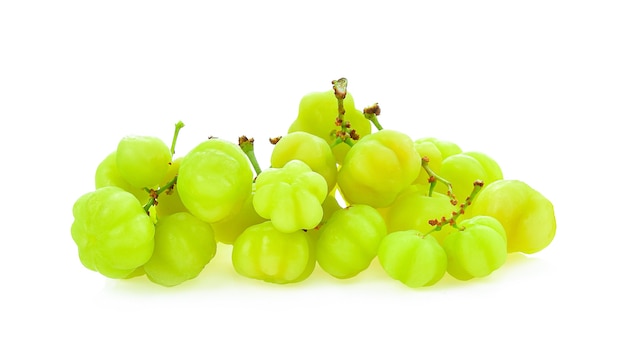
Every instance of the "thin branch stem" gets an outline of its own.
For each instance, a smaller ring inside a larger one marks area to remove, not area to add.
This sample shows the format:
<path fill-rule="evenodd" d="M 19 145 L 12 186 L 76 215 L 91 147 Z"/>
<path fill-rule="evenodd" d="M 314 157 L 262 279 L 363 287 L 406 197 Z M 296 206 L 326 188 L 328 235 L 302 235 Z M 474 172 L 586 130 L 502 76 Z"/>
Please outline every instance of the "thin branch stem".
<path fill-rule="evenodd" d="M 334 135 L 339 141 L 337 141 L 331 146 L 333 147 L 341 143 L 345 143 L 352 147 L 355 141 L 359 139 L 359 135 L 356 133 L 355 129 L 351 129 L 351 126 L 349 122 L 345 120 L 345 112 L 344 101 L 347 95 L 347 86 L 348 82 L 346 78 L 340 78 L 340 79 L 332 81 L 333 88 L 335 97 L 336 97 L 338 106 L 338 115 L 335 121 L 335 125 L 339 127 L 340 129 L 336 131 Z"/>
<path fill-rule="evenodd" d="M 377 103 L 365 108 L 363 111 L 364 117 L 370 121 L 379 131 L 383 129 L 382 125 L 379 122 L 377 116 L 380 115 L 381 111 L 380 107 L 378 103 Z"/>
<path fill-rule="evenodd" d="M 172 142 L 171 145 L 170 151 L 172 156 L 175 154 L 175 148 L 176 144 L 180 129 L 184 127 L 184 123 L 183 122 L 179 120 L 175 125 L 175 129 Z"/>
<path fill-rule="evenodd" d="M 177 182 L 178 175 L 175 175 L 172 180 L 162 187 L 160 187 L 156 190 L 152 189 L 149 189 L 150 198 L 143 208 L 144 208 L 145 212 L 149 214 L 149 210 L 153 205 L 157 205 L 158 203 L 157 199 L 159 195 L 168 190 L 173 188 Z"/>
<path fill-rule="evenodd" d="M 429 166 L 429 157 L 423 157 L 421 162 L 422 168 L 426 171 L 429 176 L 428 180 L 430 185 L 429 192 L 429 196 L 431 196 L 434 189 L 437 181 L 441 182 L 447 186 L 448 190 L 447 194 L 450 198 L 453 205 L 456 205 L 456 198 L 454 195 L 451 182 L 448 181 L 435 173 Z"/>
<path fill-rule="evenodd" d="M 466 210 L 472 203 L 474 199 L 478 193 L 482 188 L 484 186 L 484 182 L 480 180 L 476 180 L 473 184 L 474 186 L 470 195 L 466 198 L 465 202 L 459 205 L 459 210 L 452 212 L 451 217 L 447 218 L 443 217 L 440 219 L 434 219 L 429 221 L 429 225 L 430 224 L 435 227 L 428 232 L 423 235 L 423 237 L 434 232 L 439 231 L 447 224 L 453 227 L 462 231 L 465 228 L 459 228 L 457 221 L 460 216 L 464 214 Z"/>
<path fill-rule="evenodd" d="M 261 174 L 262 171 L 258 163 L 254 150 L 254 138 L 248 138 L 245 136 L 240 136 L 239 139 L 239 146 L 246 155 L 250 161 L 254 169 L 257 176 Z"/>

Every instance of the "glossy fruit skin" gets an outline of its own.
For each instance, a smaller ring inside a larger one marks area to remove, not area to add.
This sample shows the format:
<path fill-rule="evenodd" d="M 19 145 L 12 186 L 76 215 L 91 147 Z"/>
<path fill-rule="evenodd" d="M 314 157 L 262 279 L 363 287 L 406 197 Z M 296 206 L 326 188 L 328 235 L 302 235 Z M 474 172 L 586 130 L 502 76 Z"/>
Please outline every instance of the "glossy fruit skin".
<path fill-rule="evenodd" d="M 394 130 L 382 130 L 361 139 L 348 152 L 339 171 L 337 181 L 342 193 L 348 204 L 366 204 L 376 208 L 387 207 L 393 203 L 397 196 L 415 181 L 421 170 L 421 157 L 415 149 L 414 143 L 408 135 Z"/>
<path fill-rule="evenodd" d="M 428 167 L 436 174 L 441 175 L 440 172 L 443 160 L 453 155 L 461 153 L 462 149 L 455 143 L 445 140 L 432 137 L 423 137 L 425 138 L 420 138 L 414 141 L 415 147 L 419 154 L 423 157 L 428 157 Z M 414 182 L 415 184 L 428 185 L 430 176 L 427 172 L 422 171 Z M 442 188 L 437 189 L 444 194 L 447 191 Z"/>
<path fill-rule="evenodd" d="M 444 250 L 433 236 L 429 235 L 425 236 L 420 232 L 412 230 L 391 232 L 383 238 L 378 249 L 378 258 L 383 268 L 390 277 L 412 288 L 416 288 L 430 286 L 436 283 L 445 275 L 447 267 L 447 256 Z"/>
<path fill-rule="evenodd" d="M 270 161 L 272 168 L 281 168 L 290 161 L 296 159 L 304 162 L 315 172 L 323 176 L 327 184 L 329 194 L 336 186 L 337 168 L 336 161 L 331 149 L 326 140 L 310 133 L 299 131 L 295 131 L 283 136 L 277 144 L 273 148 Z"/>
<path fill-rule="evenodd" d="M 178 187 L 175 185 L 172 189 L 164 192 L 158 197 L 157 213 L 159 218 L 165 216 L 181 212 L 188 212 L 181 200 L 178 191 Z M 173 160 L 166 174 L 159 184 L 159 186 L 164 186 L 170 182 L 177 175 L 182 161 L 185 157 L 180 157 Z"/>
<path fill-rule="evenodd" d="M 312 272 L 315 266 L 315 254 L 311 238 L 302 230 L 290 233 L 282 233 L 274 227 L 270 220 L 250 227 L 243 231 L 233 244 L 232 255 L 232 263 L 237 273 L 245 277 L 261 280 L 267 282 L 281 284 L 300 282 L 307 278 Z"/>
<path fill-rule="evenodd" d="M 326 223 L 331 216 L 338 210 L 343 209 L 337 200 L 335 192 L 331 192 L 325 199 L 322 205 L 323 211 L 323 215 L 322 219 L 320 223 Z"/>
<path fill-rule="evenodd" d="M 497 219 L 487 216 L 477 216 L 461 221 L 458 225 L 462 230 L 450 233 L 443 241 L 443 246 L 448 258 L 448 274 L 460 280 L 467 280 L 487 276 L 504 264 L 507 256 L 507 240 L 505 230 Z"/>
<path fill-rule="evenodd" d="M 268 220 L 258 215 L 253 205 L 254 184 L 253 186 L 253 192 L 246 200 L 241 208 L 237 213 L 226 219 L 219 222 L 212 223 L 211 225 L 214 231 L 216 240 L 226 244 L 233 244 L 239 235 L 247 228 L 253 225 L 265 222 Z"/>
<path fill-rule="evenodd" d="M 290 126 L 288 132 L 304 131 L 317 136 L 323 139 L 331 146 L 335 141 L 334 131 L 340 129 L 335 125 L 335 121 L 338 115 L 338 103 L 333 90 L 321 92 L 313 92 L 306 95 L 302 98 L 299 105 L 298 116 Z M 371 124 L 369 120 L 365 118 L 361 110 L 355 109 L 354 100 L 351 93 L 347 93 L 346 97 L 343 102 L 345 111 L 344 119 L 351 124 L 351 129 L 355 129 L 358 134 L 363 137 L 371 133 Z M 344 157 L 350 148 L 347 144 L 340 144 L 332 148 L 333 153 L 338 163 L 342 165 Z"/>
<path fill-rule="evenodd" d="M 388 232 L 383 218 L 373 207 L 365 205 L 353 205 L 347 208 L 335 211 L 326 223 L 321 227 L 319 236 L 316 243 L 318 264 L 329 274 L 335 278 L 344 279 L 353 277 L 357 275 L 368 267 L 377 254 L 380 241 Z"/>
<path fill-rule="evenodd" d="M 462 152 L 467 155 L 477 160 L 481 165 L 485 173 L 485 176 L 483 180 L 486 185 L 502 179 L 504 178 L 503 172 L 500 166 L 493 158 L 486 154 L 481 152 L 473 151 Z"/>
<path fill-rule="evenodd" d="M 322 204 L 328 194 L 326 182 L 322 176 L 314 171 L 305 163 L 297 159 L 290 161 L 281 168 L 269 168 L 257 176 L 255 183 L 256 190 L 252 200 L 254 208 L 260 216 L 271 220 L 277 229 L 282 232 L 288 233 L 303 229 L 310 229 L 316 227 L 323 218 L 323 209 Z"/>
<path fill-rule="evenodd" d="M 496 218 L 504 227 L 507 237 L 507 248 L 509 253 L 518 252 L 529 254 L 536 253 L 547 247 L 555 237 L 557 226 L 553 203 L 539 192 L 523 181 L 517 180 L 499 180 L 487 186 L 478 193 L 471 207 L 468 208 L 468 216 L 485 215 Z"/>
<path fill-rule="evenodd" d="M 423 137 L 425 138 L 420 138 L 414 141 L 416 144 L 429 143 L 435 146 L 439 152 L 442 161 L 447 158 L 453 155 L 461 153 L 462 151 L 461 147 L 455 143 L 450 141 L 438 138 L 432 137 Z"/>
<path fill-rule="evenodd" d="M 437 146 L 433 142 L 429 141 L 415 141 L 414 144 L 415 148 L 418 153 L 423 159 L 425 156 L 428 160 L 428 165 L 431 170 L 436 174 L 438 173 L 442 163 L 443 159 L 441 152 Z M 421 171 L 417 178 L 415 180 L 413 184 L 428 185 L 430 176 L 427 172 Z"/>
<path fill-rule="evenodd" d="M 117 151 L 113 151 L 106 156 L 97 166 L 95 174 L 95 187 L 96 189 L 108 186 L 115 186 L 123 189 L 131 193 L 143 204 L 147 202 L 149 198 L 148 192 L 141 188 L 134 187 L 127 182 L 121 175 L 117 167 L 116 158 Z"/>
<path fill-rule="evenodd" d="M 218 222 L 227 218 L 238 212 L 252 191 L 252 183 L 253 175 L 248 159 L 241 149 L 233 143 L 216 138 L 212 138 L 201 143 L 187 153 L 181 163 L 178 175 L 177 188 L 180 199 L 189 212 L 203 221 L 210 223 Z"/>
<path fill-rule="evenodd" d="M 156 225 L 155 234 L 155 245 L 153 255 L 143 267 L 147 276 L 152 282 L 169 287 L 177 285 L 197 277 L 214 256 L 216 252 L 216 244 L 213 230 L 209 224 L 200 220 L 186 212 L 181 212 L 161 217 Z"/>
<path fill-rule="evenodd" d="M 386 221 L 389 232 L 409 230 L 415 230 L 425 234 L 434 228 L 429 222 L 431 220 L 439 220 L 443 217 L 450 217 L 456 207 L 451 204 L 448 196 L 435 192 L 430 196 L 426 193 L 424 193 L 422 188 L 417 188 L 415 191 L 403 193 L 387 210 L 386 217 Z M 442 242 L 449 231 L 448 226 L 446 228 L 434 233 L 433 237 Z"/>
<path fill-rule="evenodd" d="M 132 186 L 138 188 L 151 188 L 157 186 L 167 172 L 172 156 L 169 148 L 160 138 L 149 136 L 125 136 L 119 142 L 116 151 L 116 160 L 117 168 L 121 176 Z"/>
<path fill-rule="evenodd" d="M 464 153 L 455 154 L 444 159 L 439 170 L 439 175 L 453 184 L 453 191 L 458 201 L 464 202 L 471 193 L 474 187 L 474 182 L 478 180 L 482 181 L 485 186 L 503 178 L 502 172 L 498 164 L 491 158 L 484 153 L 472 152 L 462 152 Z M 434 189 L 444 194 L 448 188 L 443 183 L 439 182 Z"/>
<path fill-rule="evenodd" d="M 448 157 L 443 161 L 438 174 L 452 184 L 452 189 L 455 196 L 462 203 L 471 193 L 474 187 L 473 185 L 475 181 L 484 179 L 486 174 L 481 164 L 475 159 L 467 155 L 461 153 Z M 444 183 L 438 182 L 434 190 L 442 193 L 446 193 L 448 188 Z"/>
<path fill-rule="evenodd" d="M 112 186 L 106 186 L 83 195 L 74 203 L 73 210 L 74 220 L 71 227 L 71 235 L 77 246 L 80 260 L 86 268 L 99 272 L 105 276 L 112 278 L 123 278 L 130 275 L 150 259 L 154 248 L 154 226 L 151 220 L 136 197 L 120 188 Z"/>

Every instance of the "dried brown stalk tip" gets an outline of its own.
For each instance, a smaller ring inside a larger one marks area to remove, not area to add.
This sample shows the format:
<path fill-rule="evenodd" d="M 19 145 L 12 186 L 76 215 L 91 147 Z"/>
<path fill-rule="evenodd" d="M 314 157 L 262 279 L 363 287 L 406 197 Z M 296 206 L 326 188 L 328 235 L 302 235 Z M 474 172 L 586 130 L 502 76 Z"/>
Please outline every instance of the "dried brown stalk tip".
<path fill-rule="evenodd" d="M 380 115 L 381 111 L 380 107 L 378 103 L 376 103 L 368 107 L 364 108 L 363 112 L 366 114 L 375 114 L 376 116 Z"/>
<path fill-rule="evenodd" d="M 341 78 L 337 80 L 333 80 L 332 83 L 334 91 L 336 97 L 343 99 L 345 99 L 345 98 L 347 94 L 347 79 L 345 78 Z"/>
<path fill-rule="evenodd" d="M 239 145 L 240 145 L 246 142 L 252 143 L 254 142 L 254 138 L 246 138 L 248 137 L 244 135 L 239 137 Z"/>

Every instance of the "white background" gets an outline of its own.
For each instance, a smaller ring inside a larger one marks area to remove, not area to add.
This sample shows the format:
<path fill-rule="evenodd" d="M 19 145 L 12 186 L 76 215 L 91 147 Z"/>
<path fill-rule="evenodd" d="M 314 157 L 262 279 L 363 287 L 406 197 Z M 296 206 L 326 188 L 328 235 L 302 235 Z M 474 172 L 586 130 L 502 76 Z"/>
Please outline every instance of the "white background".
<path fill-rule="evenodd" d="M 624 287 L 624 130 L 626 90 L 626 13 L 619 1 L 432 1 L 426 2 L 318 1 L 224 1 L 201 5 L 193 2 L 75 1 L 3 2 L 0 9 L 0 139 L 4 156 L 1 181 L 0 316 L 0 360 L 65 358 L 100 359 L 333 359 L 569 359 L 624 360 Z M 255 138 L 262 168 L 268 166 L 270 146 L 264 139 L 283 134 L 296 116 L 299 99 L 306 93 L 330 89 L 331 80 L 346 76 L 358 107 L 380 102 L 384 127 L 403 131 L 415 138 L 433 136 L 454 141 L 464 149 L 486 152 L 499 162 L 506 178 L 524 180 L 554 202 L 559 229 L 551 246 L 533 256 L 511 255 L 506 265 L 486 279 L 463 282 L 447 277 L 434 287 L 412 290 L 388 278 L 376 262 L 356 278 L 340 282 L 318 270 L 304 283 L 282 286 L 241 278 L 231 267 L 226 245 L 197 279 L 173 288 L 163 288 L 143 279 L 116 282 L 82 267 L 70 234 L 73 201 L 93 188 L 94 168 L 126 134 L 156 135 L 169 143 L 175 121 L 184 120 L 177 150 L 181 155 L 209 135 L 236 140 L 240 134 Z"/>

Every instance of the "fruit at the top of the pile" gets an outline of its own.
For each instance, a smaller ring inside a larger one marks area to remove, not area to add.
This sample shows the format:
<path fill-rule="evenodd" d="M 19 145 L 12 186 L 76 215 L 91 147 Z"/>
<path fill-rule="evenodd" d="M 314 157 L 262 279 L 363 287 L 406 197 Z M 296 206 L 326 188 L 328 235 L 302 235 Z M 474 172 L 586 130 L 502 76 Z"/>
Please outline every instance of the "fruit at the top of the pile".
<path fill-rule="evenodd" d="M 241 149 L 233 143 L 222 139 L 212 138 L 202 142 L 186 154 L 180 165 L 176 187 L 181 201 L 191 214 L 208 223 L 218 222 L 235 214 L 242 206 L 251 193 L 253 175 L 248 159 Z"/>
<path fill-rule="evenodd" d="M 186 212 L 181 212 L 159 218 L 156 226 L 154 238 L 154 250 L 150 259 L 144 264 L 143 268 L 147 276 L 152 282 L 165 286 L 175 286 L 198 276 L 199 274 L 214 256 L 216 252 L 216 244 L 213 231 L 209 224 L 200 220 Z"/>
<path fill-rule="evenodd" d="M 135 187 L 129 184 L 121 175 L 118 170 L 116 160 L 116 151 L 113 151 L 106 156 L 99 164 L 96 169 L 95 176 L 95 187 L 96 189 L 108 186 L 115 186 L 123 189 L 135 195 L 142 204 L 144 204 L 148 201 L 149 195 L 143 188 Z"/>
<path fill-rule="evenodd" d="M 383 268 L 390 277 L 399 281 L 410 287 L 415 288 L 433 285 L 437 282 L 445 275 L 447 267 L 447 257 L 445 252 L 436 239 L 431 235 L 424 236 L 423 233 L 413 230 L 391 232 L 382 239 L 378 251 L 378 258 Z"/>
<path fill-rule="evenodd" d="M 381 215 L 371 206 L 359 204 L 335 211 L 322 227 L 317 240 L 317 260 L 322 269 L 334 277 L 342 279 L 354 277 L 368 267 L 378 252 L 379 243 L 387 233 L 385 222 Z"/>
<path fill-rule="evenodd" d="M 462 203 L 469 196 L 474 188 L 474 182 L 478 180 L 482 181 L 485 186 L 495 181 L 503 178 L 503 175 L 498 164 L 492 158 L 485 154 L 476 152 L 464 152 L 449 156 L 443 160 L 438 175 L 451 183 L 453 192 L 457 199 Z M 445 194 L 448 189 L 446 185 L 439 181 L 434 189 Z"/>
<path fill-rule="evenodd" d="M 398 195 L 413 183 L 421 171 L 421 156 L 416 150 L 412 139 L 406 134 L 393 130 L 382 130 L 362 138 L 350 149 L 338 174 L 338 185 L 348 204 L 366 204 L 377 208 L 390 206 Z"/>
<path fill-rule="evenodd" d="M 425 143 L 429 143 L 435 146 L 439 152 L 441 156 L 441 161 L 449 157 L 449 156 L 461 153 L 462 151 L 461 147 L 455 143 L 450 141 L 438 138 L 432 137 L 423 137 L 415 140 L 416 145 Z"/>
<path fill-rule="evenodd" d="M 122 138 L 119 142 L 116 151 L 116 162 L 118 170 L 121 176 L 133 187 L 142 188 L 146 187 L 151 188 L 157 186 L 167 172 L 172 156 L 169 148 L 160 138 L 149 136 L 134 136 L 130 135 Z"/>
<path fill-rule="evenodd" d="M 326 181 L 323 176 L 315 172 L 304 162 L 295 159 L 288 162 L 281 168 L 269 168 L 257 176 L 255 183 L 256 190 L 252 199 L 254 208 L 259 215 L 272 221 L 278 231 L 289 233 L 302 229 L 310 229 L 316 227 L 322 219 L 323 213 L 322 204 L 328 193 Z"/>
<path fill-rule="evenodd" d="M 154 225 L 137 198 L 130 193 L 113 186 L 106 186 L 85 194 L 78 198 L 73 207 L 74 220 L 71 227 L 71 234 L 78 248 L 79 258 L 85 267 L 98 272 L 110 278 L 123 278 L 128 276 L 150 259 L 154 246 Z"/>
<path fill-rule="evenodd" d="M 478 193 L 472 204 L 468 209 L 467 216 L 484 215 L 496 218 L 503 226 L 506 232 L 508 252 L 520 252 L 528 254 L 535 253 L 547 247 L 552 241 L 556 232 L 556 219 L 552 202 L 539 192 L 523 181 L 506 179 L 494 182 L 488 185 Z"/>
<path fill-rule="evenodd" d="M 271 221 L 267 221 L 249 227 L 241 233 L 234 243 L 231 256 L 233 265 L 237 273 L 243 276 L 268 282 L 281 284 L 298 282 L 307 278 L 312 272 L 315 266 L 315 256 L 312 241 L 305 231 L 301 230 L 290 233 L 285 233 L 276 229 Z"/>
<path fill-rule="evenodd" d="M 467 280 L 487 276 L 504 264 L 507 256 L 507 240 L 504 228 L 495 218 L 487 216 L 477 216 L 461 221 L 458 225 L 461 230 L 450 233 L 443 241 L 443 247 L 448 257 L 448 273 L 459 280 Z"/>
<path fill-rule="evenodd" d="M 323 139 L 331 146 L 335 141 L 335 131 L 339 129 L 335 123 L 338 116 L 338 102 L 333 90 L 321 92 L 313 92 L 306 95 L 300 100 L 298 115 L 294 122 L 289 127 L 288 132 L 303 131 L 313 134 Z M 344 118 L 357 133 L 362 137 L 371 133 L 371 124 L 369 120 L 364 117 L 362 111 L 356 109 L 351 93 L 347 93 L 343 103 L 345 111 Z M 333 153 L 336 157 L 337 163 L 342 164 L 344 158 L 350 147 L 346 144 L 342 143 L 333 147 Z"/>
<path fill-rule="evenodd" d="M 323 176 L 327 183 L 328 193 L 334 188 L 336 184 L 337 170 L 336 161 L 331 148 L 326 140 L 310 133 L 299 131 L 294 131 L 280 138 L 273 148 L 270 161 L 271 167 L 276 168 L 281 168 L 290 161 L 296 159 L 304 162 L 314 171 Z"/>

